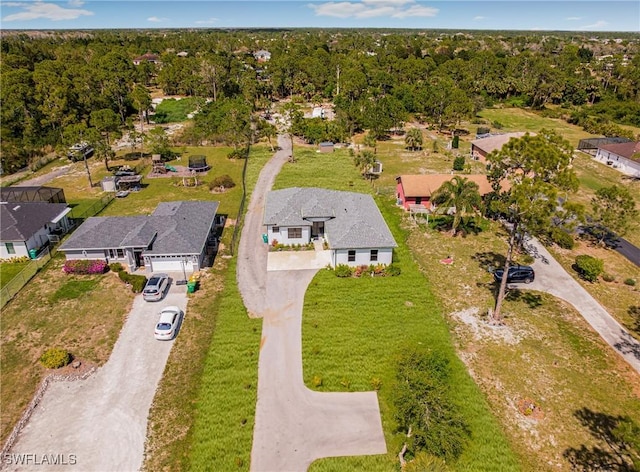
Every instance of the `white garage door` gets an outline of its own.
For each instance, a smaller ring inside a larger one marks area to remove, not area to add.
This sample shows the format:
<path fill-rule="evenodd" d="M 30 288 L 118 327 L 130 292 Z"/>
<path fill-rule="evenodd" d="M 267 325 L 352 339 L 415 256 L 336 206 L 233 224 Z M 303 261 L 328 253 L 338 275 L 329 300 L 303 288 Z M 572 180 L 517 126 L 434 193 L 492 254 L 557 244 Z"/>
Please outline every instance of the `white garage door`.
<path fill-rule="evenodd" d="M 181 272 L 184 265 L 184 270 L 187 272 L 192 272 L 194 271 L 192 262 L 188 262 L 184 263 L 180 260 L 155 260 L 151 259 L 151 268 L 152 272 Z"/>

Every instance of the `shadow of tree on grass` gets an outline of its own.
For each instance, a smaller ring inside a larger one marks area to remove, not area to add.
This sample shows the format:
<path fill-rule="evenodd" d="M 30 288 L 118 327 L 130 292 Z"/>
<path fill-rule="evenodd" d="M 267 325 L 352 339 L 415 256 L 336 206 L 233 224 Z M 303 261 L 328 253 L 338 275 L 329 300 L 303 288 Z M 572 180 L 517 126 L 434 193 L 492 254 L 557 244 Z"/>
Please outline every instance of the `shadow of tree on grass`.
<path fill-rule="evenodd" d="M 586 427 L 598 444 L 592 447 L 588 447 L 584 444 L 577 448 L 568 448 L 563 453 L 563 457 L 568 460 L 573 471 L 592 471 L 630 472 L 639 470 L 640 464 L 640 428 L 629 416 L 613 416 L 605 413 L 595 412 L 586 407 L 574 412 L 574 416 L 578 419 L 582 426 Z"/>

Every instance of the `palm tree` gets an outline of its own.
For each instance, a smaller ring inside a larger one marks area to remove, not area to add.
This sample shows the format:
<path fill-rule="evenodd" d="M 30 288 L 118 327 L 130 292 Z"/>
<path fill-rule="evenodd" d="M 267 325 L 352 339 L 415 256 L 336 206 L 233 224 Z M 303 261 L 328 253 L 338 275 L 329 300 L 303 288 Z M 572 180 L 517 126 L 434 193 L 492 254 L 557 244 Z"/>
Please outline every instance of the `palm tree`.
<path fill-rule="evenodd" d="M 416 128 L 411 128 L 407 133 L 405 137 L 405 145 L 407 149 L 414 150 L 418 150 L 422 148 L 423 143 L 423 139 L 422 134 L 420 130 Z"/>
<path fill-rule="evenodd" d="M 366 177 L 371 175 L 371 170 L 376 161 L 376 156 L 370 151 L 366 150 L 359 153 L 354 156 L 354 164 L 360 171 L 362 175 Z"/>
<path fill-rule="evenodd" d="M 452 236 L 455 236 L 463 216 L 476 210 L 482 205 L 478 184 L 460 176 L 456 176 L 451 180 L 443 183 L 437 191 L 432 195 L 432 202 L 439 206 L 440 211 L 448 212 L 450 208 L 454 209 L 452 225 Z"/>

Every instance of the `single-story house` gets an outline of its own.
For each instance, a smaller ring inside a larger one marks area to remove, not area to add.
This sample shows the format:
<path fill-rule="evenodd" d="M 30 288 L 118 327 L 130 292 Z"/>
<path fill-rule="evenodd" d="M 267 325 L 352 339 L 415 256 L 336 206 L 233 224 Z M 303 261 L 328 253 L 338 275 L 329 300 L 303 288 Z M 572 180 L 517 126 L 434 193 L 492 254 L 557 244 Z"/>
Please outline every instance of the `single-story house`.
<path fill-rule="evenodd" d="M 496 135 L 492 135 L 471 141 L 471 157 L 476 160 L 480 160 L 482 162 L 486 162 L 486 156 L 494 150 L 500 150 L 504 144 L 505 144 L 512 138 L 521 138 L 527 133 L 523 132 L 513 132 L 511 133 L 507 133 Z M 534 137 L 535 133 L 528 133 Z"/>
<path fill-rule="evenodd" d="M 66 203 L 64 191 L 62 188 L 42 186 L 11 186 L 7 187 L 0 187 L 0 201 L 5 202 L 37 202 L 60 203 Z"/>
<path fill-rule="evenodd" d="M 271 192 L 267 195 L 263 222 L 266 227 L 268 243 L 272 245 L 278 243 L 288 245 L 307 244 L 313 240 L 322 240 L 326 242 L 331 253 L 331 265 L 345 264 L 351 266 L 378 264 L 390 264 L 392 260 L 393 248 L 398 246 L 371 195 L 314 188 L 302 188 L 296 187 Z"/>
<path fill-rule="evenodd" d="M 401 175 L 396 178 L 396 194 L 397 204 L 402 206 L 406 210 L 418 209 L 430 211 L 433 207 L 431 200 L 432 194 L 436 192 L 444 182 L 451 181 L 455 176 L 465 178 L 478 184 L 480 196 L 484 196 L 492 191 L 491 185 L 486 175 L 480 174 L 462 174 L 458 175 L 450 174 L 420 174 L 418 175 Z"/>
<path fill-rule="evenodd" d="M 271 57 L 271 53 L 269 51 L 265 50 L 258 50 L 253 53 L 254 58 L 259 62 L 265 62 L 269 61 Z"/>
<path fill-rule="evenodd" d="M 640 177 L 640 141 L 635 142 L 631 142 L 608 144 L 603 145 L 598 148 L 595 158 L 627 174 Z"/>
<path fill-rule="evenodd" d="M 147 62 L 155 64 L 160 64 L 160 59 L 158 55 L 156 54 L 151 53 L 147 53 L 133 59 L 133 64 L 137 66 L 144 62 Z"/>
<path fill-rule="evenodd" d="M 71 226 L 67 215 L 72 209 L 65 203 L 27 202 L 0 202 L 0 259 L 11 259 L 25 256 L 29 257 L 53 240 L 57 241 L 60 236 L 67 233 Z"/>
<path fill-rule="evenodd" d="M 89 217 L 58 249 L 65 253 L 67 260 L 80 259 L 104 260 L 109 263 L 120 262 L 132 271 L 144 267 L 153 272 L 191 272 L 198 271 L 207 264 L 208 258 L 217 247 L 215 231 L 222 219 L 215 216 L 220 203 L 209 201 L 175 201 L 160 203 L 150 216 L 100 217 Z"/>

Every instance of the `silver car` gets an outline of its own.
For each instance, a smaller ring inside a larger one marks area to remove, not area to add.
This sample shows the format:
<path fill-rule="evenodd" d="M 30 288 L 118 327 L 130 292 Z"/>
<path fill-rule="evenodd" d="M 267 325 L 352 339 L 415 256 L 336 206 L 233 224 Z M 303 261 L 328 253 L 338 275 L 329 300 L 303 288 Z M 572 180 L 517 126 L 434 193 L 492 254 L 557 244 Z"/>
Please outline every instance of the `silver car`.
<path fill-rule="evenodd" d="M 177 328 L 183 313 L 177 306 L 168 306 L 163 309 L 160 314 L 160 317 L 155 327 L 154 335 L 157 340 L 169 340 L 173 339 L 177 332 Z"/>
<path fill-rule="evenodd" d="M 145 301 L 160 301 L 163 297 L 165 293 L 168 286 L 169 279 L 168 275 L 163 273 L 154 274 L 150 277 L 145 286 L 143 292 L 143 297 Z"/>

